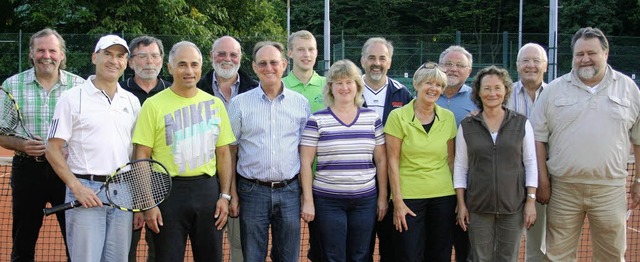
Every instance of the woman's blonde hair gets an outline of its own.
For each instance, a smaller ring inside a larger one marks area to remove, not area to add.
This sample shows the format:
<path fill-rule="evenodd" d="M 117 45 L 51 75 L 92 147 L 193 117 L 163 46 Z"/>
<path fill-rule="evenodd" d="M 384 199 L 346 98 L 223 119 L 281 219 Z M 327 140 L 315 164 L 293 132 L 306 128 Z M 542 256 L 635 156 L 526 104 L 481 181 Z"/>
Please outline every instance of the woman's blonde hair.
<path fill-rule="evenodd" d="M 363 95 L 364 84 L 361 76 L 362 74 L 360 69 L 351 61 L 347 59 L 343 59 L 335 62 L 330 68 L 326 75 L 326 84 L 323 89 L 323 96 L 324 104 L 329 107 L 335 104 L 334 95 L 331 90 L 331 86 L 336 80 L 347 79 L 354 80 L 357 86 L 357 90 L 354 102 L 358 107 L 362 106 L 364 102 Z"/>

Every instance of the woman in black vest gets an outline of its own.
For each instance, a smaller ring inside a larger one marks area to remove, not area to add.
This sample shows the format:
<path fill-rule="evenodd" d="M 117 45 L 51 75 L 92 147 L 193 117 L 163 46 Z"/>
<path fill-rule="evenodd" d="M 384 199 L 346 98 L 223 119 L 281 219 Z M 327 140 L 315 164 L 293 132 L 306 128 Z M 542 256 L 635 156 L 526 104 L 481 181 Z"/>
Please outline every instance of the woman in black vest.
<path fill-rule="evenodd" d="M 507 70 L 492 66 L 479 71 L 472 84 L 472 98 L 481 111 L 477 114 L 466 117 L 461 123 L 456 138 L 456 153 L 454 165 L 454 187 L 456 191 L 458 206 L 457 221 L 464 231 L 469 230 L 472 256 L 477 261 L 517 261 L 523 228 L 528 228 L 535 223 L 536 216 L 535 207 L 535 194 L 537 186 L 537 172 L 535 146 L 532 127 L 526 117 L 506 108 L 505 105 L 512 90 L 512 82 Z"/>

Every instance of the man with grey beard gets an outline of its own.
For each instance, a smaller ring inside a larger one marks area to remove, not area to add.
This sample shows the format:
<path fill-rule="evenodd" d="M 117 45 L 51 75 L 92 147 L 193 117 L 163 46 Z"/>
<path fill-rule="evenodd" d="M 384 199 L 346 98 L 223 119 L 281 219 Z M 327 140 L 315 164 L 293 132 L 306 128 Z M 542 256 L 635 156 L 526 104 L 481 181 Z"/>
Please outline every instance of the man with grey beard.
<path fill-rule="evenodd" d="M 573 53 L 572 71 L 551 82 L 537 100 L 530 119 L 533 127 L 536 144 L 539 178 L 537 201 L 547 205 L 546 253 L 544 261 L 574 261 L 585 218 L 589 221 L 592 245 L 592 261 L 624 261 L 626 246 L 626 219 L 627 209 L 635 209 L 640 203 L 640 169 L 636 169 L 630 191 L 631 205 L 627 205 L 626 186 L 628 173 L 626 169 L 630 150 L 633 149 L 636 164 L 640 161 L 640 92 L 633 80 L 608 65 L 609 43 L 603 32 L 596 28 L 586 27 L 578 30 L 572 38 L 571 45 Z"/>
<path fill-rule="evenodd" d="M 240 64 L 242 57 L 241 47 L 238 41 L 230 36 L 224 36 L 215 40 L 210 53 L 213 69 L 203 76 L 197 84 L 198 88 L 221 99 L 227 108 L 232 98 L 241 93 L 243 93 L 258 86 L 258 82 L 253 79 L 246 73 L 240 69 Z M 227 223 L 227 234 L 230 245 L 230 256 L 232 262 L 242 262 L 243 258 L 241 249 L 240 226 L 238 215 L 238 198 L 236 188 L 236 180 L 231 180 L 231 197 L 229 213 L 230 217 Z"/>
<path fill-rule="evenodd" d="M 122 88 L 134 94 L 142 105 L 146 99 L 171 86 L 172 83 L 158 77 L 163 65 L 163 57 L 164 53 L 162 41 L 154 37 L 148 36 L 141 36 L 133 39 L 129 44 L 129 48 L 132 52 L 128 63 L 129 68 L 134 71 L 134 76 L 127 79 L 119 83 Z M 141 236 L 142 228 L 134 228 L 129 255 L 129 262 L 135 262 L 137 259 L 137 247 Z M 145 237 L 148 248 L 147 262 L 151 262 L 155 261 L 155 249 L 152 236 L 148 230 Z"/>
<path fill-rule="evenodd" d="M 134 71 L 134 76 L 127 79 L 119 83 L 122 88 L 134 94 L 139 100 L 142 105 L 146 99 L 163 90 L 171 86 L 171 83 L 158 77 L 161 71 L 163 64 L 163 59 L 164 53 L 162 41 L 156 38 L 149 36 L 142 36 L 132 39 L 129 46 L 131 54 L 128 64 L 129 68 Z M 134 241 L 137 245 L 136 235 L 134 232 Z M 137 238 L 139 241 L 139 232 Z M 132 251 L 134 251 L 132 245 Z M 148 261 L 154 261 L 152 259 Z"/>
<path fill-rule="evenodd" d="M 227 107 L 230 100 L 238 94 L 243 93 L 258 86 L 258 83 L 242 70 L 240 70 L 240 65 L 242 57 L 242 52 L 240 44 L 237 40 L 230 36 L 223 36 L 214 41 L 210 54 L 210 58 L 212 62 L 213 70 L 210 71 L 198 82 L 197 87 L 204 91 L 221 99 Z"/>

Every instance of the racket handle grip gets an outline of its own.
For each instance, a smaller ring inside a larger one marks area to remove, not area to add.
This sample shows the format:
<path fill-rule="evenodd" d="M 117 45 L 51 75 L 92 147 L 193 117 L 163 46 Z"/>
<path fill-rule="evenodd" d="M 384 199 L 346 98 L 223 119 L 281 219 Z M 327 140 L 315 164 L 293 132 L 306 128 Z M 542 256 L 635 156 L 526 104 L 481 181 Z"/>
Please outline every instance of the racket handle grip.
<path fill-rule="evenodd" d="M 82 205 L 79 201 L 75 200 L 75 201 L 59 205 L 49 208 L 44 208 L 43 211 L 44 215 L 47 216 L 51 215 L 51 214 L 81 206 Z"/>

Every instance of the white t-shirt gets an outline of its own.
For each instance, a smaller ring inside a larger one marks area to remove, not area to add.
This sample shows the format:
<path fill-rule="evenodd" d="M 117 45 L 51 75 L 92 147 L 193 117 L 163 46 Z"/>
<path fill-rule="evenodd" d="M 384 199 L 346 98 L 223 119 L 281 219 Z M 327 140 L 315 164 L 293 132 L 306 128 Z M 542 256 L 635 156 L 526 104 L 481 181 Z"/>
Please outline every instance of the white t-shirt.
<path fill-rule="evenodd" d="M 365 87 L 363 91 L 363 95 L 366 102 L 368 108 L 375 110 L 379 117 L 382 118 L 384 111 L 384 107 L 386 100 L 386 98 L 388 83 L 381 87 L 379 90 L 375 91 L 364 83 Z"/>

